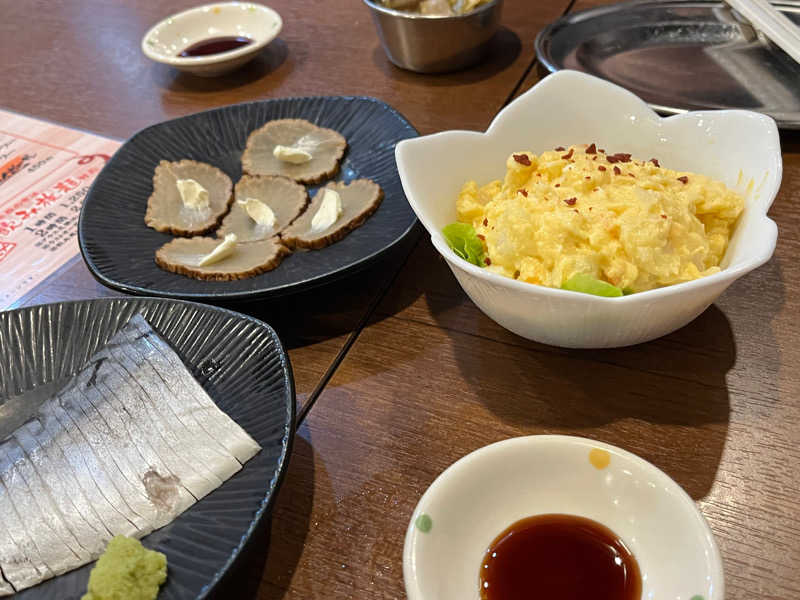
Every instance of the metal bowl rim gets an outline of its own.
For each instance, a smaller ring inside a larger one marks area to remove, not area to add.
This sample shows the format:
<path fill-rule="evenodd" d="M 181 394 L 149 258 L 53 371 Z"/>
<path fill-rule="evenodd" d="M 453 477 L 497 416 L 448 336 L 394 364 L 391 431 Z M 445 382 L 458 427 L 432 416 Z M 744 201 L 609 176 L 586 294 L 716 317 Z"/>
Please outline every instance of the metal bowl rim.
<path fill-rule="evenodd" d="M 424 15 L 417 13 L 412 13 L 386 7 L 378 3 L 374 0 L 363 0 L 364 4 L 375 12 L 410 21 L 457 21 L 466 19 L 489 11 L 498 5 L 504 0 L 492 0 L 467 13 L 460 15 L 447 16 L 443 15 Z"/>

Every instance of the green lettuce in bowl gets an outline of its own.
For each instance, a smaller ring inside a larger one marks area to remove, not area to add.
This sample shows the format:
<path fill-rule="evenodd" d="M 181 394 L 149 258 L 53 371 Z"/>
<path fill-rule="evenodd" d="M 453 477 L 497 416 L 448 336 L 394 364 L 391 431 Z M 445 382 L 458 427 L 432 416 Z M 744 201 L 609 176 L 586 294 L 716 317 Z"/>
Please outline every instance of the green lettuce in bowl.
<path fill-rule="evenodd" d="M 467 261 L 475 265 L 482 267 L 484 266 L 485 255 L 483 245 L 475 230 L 471 225 L 459 222 L 455 222 L 446 226 L 441 230 L 446 241 L 455 254 Z"/>
<path fill-rule="evenodd" d="M 577 273 L 562 284 L 561 288 L 565 290 L 590 294 L 598 296 L 609 297 L 619 297 L 624 295 L 623 290 L 605 281 L 597 279 L 585 273 Z"/>

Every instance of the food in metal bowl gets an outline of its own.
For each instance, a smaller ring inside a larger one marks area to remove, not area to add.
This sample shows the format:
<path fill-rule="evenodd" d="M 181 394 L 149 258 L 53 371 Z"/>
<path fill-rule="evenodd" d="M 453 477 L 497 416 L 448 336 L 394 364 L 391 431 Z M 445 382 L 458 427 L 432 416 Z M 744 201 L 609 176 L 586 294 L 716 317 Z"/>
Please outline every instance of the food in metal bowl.
<path fill-rule="evenodd" d="M 486 4 L 489 0 L 381 0 L 381 4 L 388 8 L 411 11 L 428 16 L 457 16 L 467 14 L 482 4 Z"/>

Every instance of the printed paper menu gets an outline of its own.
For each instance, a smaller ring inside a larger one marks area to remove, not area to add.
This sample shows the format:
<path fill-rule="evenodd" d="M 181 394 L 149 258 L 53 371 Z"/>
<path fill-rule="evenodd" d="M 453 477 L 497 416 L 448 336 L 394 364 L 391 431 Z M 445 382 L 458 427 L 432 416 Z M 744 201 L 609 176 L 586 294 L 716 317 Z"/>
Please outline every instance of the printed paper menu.
<path fill-rule="evenodd" d="M 83 200 L 93 180 L 120 144 L 116 141 L 5 111 L 0 110 L 0 310 L 10 307 L 65 263 L 78 254 L 77 222 Z"/>

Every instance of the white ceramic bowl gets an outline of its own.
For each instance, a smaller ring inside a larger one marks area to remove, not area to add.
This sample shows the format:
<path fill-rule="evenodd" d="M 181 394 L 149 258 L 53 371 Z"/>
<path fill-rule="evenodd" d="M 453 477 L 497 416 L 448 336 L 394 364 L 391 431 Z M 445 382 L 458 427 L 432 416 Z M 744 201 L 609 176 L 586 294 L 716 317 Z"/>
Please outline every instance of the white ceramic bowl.
<path fill-rule="evenodd" d="M 563 71 L 550 75 L 506 107 L 495 118 L 486 133 L 450 131 L 402 141 L 396 147 L 397 166 L 407 198 L 466 293 L 484 313 L 504 327 L 524 337 L 556 346 L 594 348 L 630 345 L 654 339 L 682 327 L 703 312 L 733 281 L 769 260 L 775 248 L 778 227 L 766 215 L 781 183 L 782 163 L 778 131 L 772 118 L 756 113 L 738 110 L 691 112 L 662 119 L 634 94 L 601 79 L 574 71 Z M 464 261 L 451 251 L 441 233 L 442 227 L 456 220 L 455 198 L 467 179 L 483 183 L 504 177 L 506 159 L 512 151 L 529 150 L 537 153 L 557 147 L 594 142 L 612 152 L 626 152 L 643 159 L 654 157 L 669 168 L 700 173 L 719 180 L 745 196 L 746 204 L 718 274 L 689 282 L 616 298 L 600 297 L 529 284 L 494 274 Z"/>
<path fill-rule="evenodd" d="M 642 600 L 723 600 L 724 582 L 722 562 L 711 531 L 691 498 L 669 477 L 653 465 L 622 449 L 589 439 L 550 435 L 514 438 L 486 446 L 462 458 L 442 473 L 424 493 L 412 516 L 405 539 L 403 563 L 406 592 L 409 600 L 479 600 L 479 570 L 486 550 L 497 535 L 518 519 L 538 514 L 559 513 L 588 517 L 610 528 L 622 540 L 638 562 L 642 577 Z M 599 469 L 590 461 L 590 454 L 608 452 L 609 465 Z M 429 516 L 431 528 L 425 533 L 415 524 L 422 514 Z"/>
<path fill-rule="evenodd" d="M 144 54 L 151 59 L 200 76 L 216 76 L 236 69 L 255 57 L 260 51 L 279 34 L 282 28 L 282 20 L 279 14 L 269 7 L 249 2 L 222 2 L 196 7 L 170 16 L 153 26 L 142 39 L 141 47 Z M 250 38 L 253 42 L 243 47 L 219 54 L 196 57 L 179 57 L 178 54 L 191 45 L 208 38 L 239 36 Z"/>

